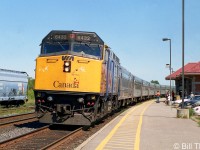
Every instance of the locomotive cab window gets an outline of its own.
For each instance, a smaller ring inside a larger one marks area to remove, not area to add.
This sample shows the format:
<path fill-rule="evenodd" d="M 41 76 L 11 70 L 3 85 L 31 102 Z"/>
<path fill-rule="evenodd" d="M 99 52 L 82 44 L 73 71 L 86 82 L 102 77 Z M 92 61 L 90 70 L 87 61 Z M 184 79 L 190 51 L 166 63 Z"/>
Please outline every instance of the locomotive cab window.
<path fill-rule="evenodd" d="M 81 56 L 97 59 L 102 59 L 102 47 L 100 45 L 96 44 L 80 43 L 74 43 L 73 46 L 73 52 L 77 53 L 79 55 L 83 55 Z"/>
<path fill-rule="evenodd" d="M 41 54 L 57 53 L 67 51 L 71 50 L 70 49 L 70 44 L 68 43 L 63 43 L 57 42 L 55 43 L 44 43 L 42 47 Z"/>

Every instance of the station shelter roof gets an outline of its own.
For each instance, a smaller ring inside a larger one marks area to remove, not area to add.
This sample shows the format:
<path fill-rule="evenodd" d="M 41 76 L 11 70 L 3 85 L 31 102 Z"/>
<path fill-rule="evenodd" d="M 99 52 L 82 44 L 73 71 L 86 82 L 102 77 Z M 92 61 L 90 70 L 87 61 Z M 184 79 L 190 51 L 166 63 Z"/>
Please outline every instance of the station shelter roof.
<path fill-rule="evenodd" d="M 192 63 L 189 63 L 184 66 L 184 75 L 200 75 L 200 62 L 196 62 Z M 182 68 L 179 69 L 173 73 L 171 75 L 171 80 L 175 80 L 177 78 L 181 77 L 182 73 Z M 166 80 L 170 80 L 170 75 L 166 76 L 168 77 L 165 77 Z"/>

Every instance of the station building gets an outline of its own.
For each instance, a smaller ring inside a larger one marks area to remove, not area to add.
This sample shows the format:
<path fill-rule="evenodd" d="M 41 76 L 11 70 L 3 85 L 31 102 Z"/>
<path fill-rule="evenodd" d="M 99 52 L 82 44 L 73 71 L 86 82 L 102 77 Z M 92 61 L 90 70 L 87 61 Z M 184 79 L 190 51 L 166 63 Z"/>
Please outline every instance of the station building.
<path fill-rule="evenodd" d="M 184 84 L 185 90 L 184 88 L 185 94 L 185 95 L 189 95 L 192 91 L 195 95 L 200 95 L 200 62 L 195 62 L 193 63 L 189 63 L 184 66 Z M 182 68 L 179 69 L 171 74 L 171 76 L 169 75 L 164 79 L 169 80 L 170 80 L 170 78 L 175 81 L 176 91 L 177 95 L 182 95 Z"/>

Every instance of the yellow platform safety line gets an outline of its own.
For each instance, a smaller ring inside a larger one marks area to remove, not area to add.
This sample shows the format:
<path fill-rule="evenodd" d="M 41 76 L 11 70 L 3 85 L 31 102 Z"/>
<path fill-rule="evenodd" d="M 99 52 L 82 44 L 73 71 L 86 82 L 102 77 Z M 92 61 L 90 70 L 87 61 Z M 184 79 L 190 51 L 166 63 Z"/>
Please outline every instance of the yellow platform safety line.
<path fill-rule="evenodd" d="M 105 146 L 115 133 L 117 130 L 122 124 L 126 119 L 134 110 L 140 106 L 141 106 L 143 105 L 139 105 L 135 107 L 124 116 L 120 121 L 112 130 L 108 135 L 98 146 L 95 150 L 102 150 Z M 143 114 L 144 112 L 147 107 L 147 105 L 143 111 Z M 140 139 L 139 141 L 138 140 L 135 141 L 136 144 L 136 142 L 137 141 L 137 142 L 140 142 Z M 139 131 L 139 134 L 137 130 L 137 132 L 139 135 L 140 133 Z M 151 102 L 148 106 L 152 103 L 153 102 Z M 140 134 L 138 137 L 140 138 Z M 141 126 L 140 129 L 141 131 Z M 142 124 L 142 121 L 141 122 Z"/>
<path fill-rule="evenodd" d="M 139 150 L 140 148 L 140 137 L 141 129 L 142 125 L 143 115 L 145 111 L 154 101 L 153 101 L 150 103 L 145 107 L 140 115 L 140 117 L 138 125 L 136 132 L 136 136 L 134 146 L 134 150 Z"/>

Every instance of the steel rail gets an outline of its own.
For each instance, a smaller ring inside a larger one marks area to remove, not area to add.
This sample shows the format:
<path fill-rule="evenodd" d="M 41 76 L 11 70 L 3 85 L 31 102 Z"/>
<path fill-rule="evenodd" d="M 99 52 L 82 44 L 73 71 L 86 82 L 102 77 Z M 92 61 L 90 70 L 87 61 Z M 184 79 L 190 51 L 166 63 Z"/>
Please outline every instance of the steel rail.
<path fill-rule="evenodd" d="M 63 143 L 65 142 L 65 140 L 71 136 L 75 136 L 73 135 L 77 134 L 82 131 L 82 127 L 80 128 L 79 128 L 74 131 L 70 133 L 65 136 L 64 136 L 56 141 L 55 141 L 48 145 L 40 149 L 43 150 L 47 150 L 45 149 L 52 150 L 59 146 Z"/>
<path fill-rule="evenodd" d="M 0 120 L 3 119 L 15 117 L 26 115 L 34 114 L 36 112 L 29 112 L 31 113 L 26 113 L 15 115 L 3 117 L 0 117 Z"/>
<path fill-rule="evenodd" d="M 33 119 L 37 118 L 36 115 L 35 117 L 31 117 L 17 120 L 7 122 L 3 123 L 0 123 L 0 127 L 7 125 L 16 123 L 24 121 Z"/>
<path fill-rule="evenodd" d="M 39 132 L 48 128 L 49 128 L 49 125 L 42 127 L 36 130 L 26 133 L 22 135 L 17 136 L 13 138 L 11 138 L 7 140 L 0 142 L 0 148 L 4 147 L 10 143 L 12 143 L 16 140 L 19 140 L 21 138 L 25 138 L 26 136 L 30 136 L 35 133 Z"/>

